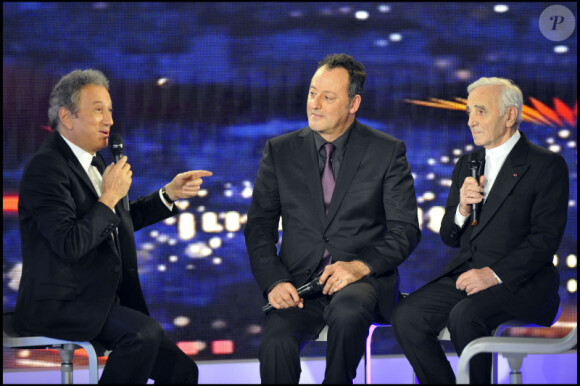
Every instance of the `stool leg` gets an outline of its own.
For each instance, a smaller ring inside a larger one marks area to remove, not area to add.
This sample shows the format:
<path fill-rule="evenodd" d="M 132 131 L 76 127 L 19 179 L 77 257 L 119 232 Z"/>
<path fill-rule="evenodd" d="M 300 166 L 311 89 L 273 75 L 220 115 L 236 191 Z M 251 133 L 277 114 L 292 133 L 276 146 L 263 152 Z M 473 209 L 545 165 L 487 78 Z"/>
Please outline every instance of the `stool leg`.
<path fill-rule="evenodd" d="M 64 344 L 59 350 L 60 355 L 61 359 L 61 384 L 73 384 L 73 365 L 72 361 L 74 354 L 75 349 L 73 344 Z"/>
<path fill-rule="evenodd" d="M 528 354 L 508 354 L 510 355 L 503 354 L 508 361 L 510 369 L 510 384 L 522 384 L 522 378 L 521 367 L 523 359 Z"/>

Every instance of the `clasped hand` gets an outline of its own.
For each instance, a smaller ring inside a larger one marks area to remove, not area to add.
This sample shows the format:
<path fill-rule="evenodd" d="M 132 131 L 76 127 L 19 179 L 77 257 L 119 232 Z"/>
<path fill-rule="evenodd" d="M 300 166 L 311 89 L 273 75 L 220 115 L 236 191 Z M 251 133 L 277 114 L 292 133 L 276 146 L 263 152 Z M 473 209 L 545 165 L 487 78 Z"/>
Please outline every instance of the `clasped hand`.
<path fill-rule="evenodd" d="M 498 284 L 498 282 L 492 270 L 488 266 L 480 269 L 472 269 L 465 272 L 459 276 L 456 282 L 456 288 L 461 291 L 465 291 L 469 296 Z"/>

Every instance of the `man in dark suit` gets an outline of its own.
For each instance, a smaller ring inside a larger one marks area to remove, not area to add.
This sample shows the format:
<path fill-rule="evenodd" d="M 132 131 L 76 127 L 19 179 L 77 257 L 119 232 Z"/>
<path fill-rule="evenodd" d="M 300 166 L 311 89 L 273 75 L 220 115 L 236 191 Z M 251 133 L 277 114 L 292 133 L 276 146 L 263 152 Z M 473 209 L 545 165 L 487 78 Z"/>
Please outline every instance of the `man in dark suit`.
<path fill-rule="evenodd" d="M 398 298 L 398 266 L 407 258 L 420 240 L 414 185 L 403 142 L 358 122 L 354 117 L 361 101 L 365 77 L 364 66 L 346 54 L 334 54 L 321 61 L 311 81 L 307 103 L 308 127 L 268 140 L 266 144 L 255 184 L 244 233 L 252 270 L 260 289 L 274 309 L 266 313 L 264 335 L 259 354 L 261 381 L 265 383 L 298 383 L 301 369 L 299 355 L 304 344 L 316 337 L 325 325 L 329 325 L 325 383 L 352 383 L 359 362 L 363 353 L 369 326 L 376 320 L 387 321 Z M 322 292 L 301 298 L 296 289 L 321 274 Z M 280 216 L 282 220 L 283 235 L 279 255 L 276 249 Z"/>
<path fill-rule="evenodd" d="M 198 383 L 197 365 L 166 336 L 160 324 L 150 317 L 139 282 L 134 231 L 174 215 L 178 212 L 172 201 L 196 196 L 202 182 L 201 177 L 212 175 L 206 171 L 190 171 L 179 174 L 165 187 L 131 203 L 128 212 L 119 201 L 128 193 L 132 173 L 126 156 L 105 168 L 104 161 L 98 151 L 106 147 L 113 122 L 108 79 L 98 70 L 76 70 L 61 78 L 50 96 L 49 119 L 54 132 L 27 163 L 22 176 L 19 198 L 19 214 L 23 259 L 22 273 L 14 317 L 16 330 L 25 335 L 41 335 L 70 340 L 96 340 L 112 351 L 100 379 L 101 383 L 146 383 L 148 378 L 164 383 Z"/>
<path fill-rule="evenodd" d="M 448 246 L 459 247 L 459 254 L 450 261 L 442 274 L 400 302 L 393 313 L 393 326 L 398 341 L 416 373 L 420 383 L 455 383 L 455 376 L 437 338 L 439 331 L 447 325 L 454 346 L 459 356 L 468 343 L 477 338 L 491 335 L 491 331 L 502 323 L 511 319 L 520 319 L 547 326 L 552 324 L 559 306 L 559 275 L 553 264 L 553 257 L 558 248 L 566 225 L 569 188 L 567 165 L 561 156 L 532 144 L 518 129 L 522 118 L 523 95 L 520 89 L 509 80 L 500 78 L 481 78 L 468 87 L 467 111 L 469 118 L 468 125 L 472 133 L 475 145 L 484 147 L 460 158 L 453 171 L 452 182 L 440 231 L 443 240 Z M 480 354 L 471 361 L 470 378 L 473 383 L 491 383 L 491 354 Z M 485 163 L 484 172 L 479 181 L 471 177 L 469 163 L 484 159 Z M 479 205 L 483 199 L 485 203 L 481 209 L 471 210 L 474 204 Z M 479 212 L 478 218 L 474 218 L 474 212 Z"/>

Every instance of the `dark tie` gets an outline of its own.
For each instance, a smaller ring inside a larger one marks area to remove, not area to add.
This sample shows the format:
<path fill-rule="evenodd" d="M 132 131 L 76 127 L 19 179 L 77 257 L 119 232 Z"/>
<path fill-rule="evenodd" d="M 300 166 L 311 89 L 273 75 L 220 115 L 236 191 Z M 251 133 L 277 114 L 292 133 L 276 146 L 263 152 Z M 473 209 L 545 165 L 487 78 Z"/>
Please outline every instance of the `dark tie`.
<path fill-rule="evenodd" d="M 91 165 L 96 167 L 100 174 L 102 175 L 105 169 L 105 167 L 104 163 L 99 157 L 95 156 L 93 156 L 91 163 Z"/>
<path fill-rule="evenodd" d="M 103 161 L 98 157 L 94 156 L 91 162 L 91 165 L 96 167 L 100 174 L 102 175 L 105 169 L 105 165 Z M 120 242 L 119 243 L 118 229 L 119 228 L 115 227 L 115 232 L 111 233 L 116 247 L 119 253 L 120 255 L 121 253 Z"/>
<path fill-rule="evenodd" d="M 335 181 L 334 177 L 330 163 L 330 159 L 335 147 L 332 143 L 325 143 L 326 154 L 326 158 L 324 167 L 321 179 L 323 191 L 323 198 L 325 206 L 326 212 L 328 214 L 328 208 L 330 204 L 332 198 L 333 192 L 335 185 Z M 331 264 L 332 258 L 328 250 L 325 249 L 318 271 L 319 274 L 324 270 L 325 266 Z"/>
<path fill-rule="evenodd" d="M 335 185 L 335 181 L 332 169 L 330 162 L 331 155 L 335 148 L 332 143 L 326 143 L 325 146 L 326 152 L 326 156 L 325 163 L 321 179 L 323 191 L 323 195 L 326 212 L 327 213 L 332 198 L 333 192 Z"/>

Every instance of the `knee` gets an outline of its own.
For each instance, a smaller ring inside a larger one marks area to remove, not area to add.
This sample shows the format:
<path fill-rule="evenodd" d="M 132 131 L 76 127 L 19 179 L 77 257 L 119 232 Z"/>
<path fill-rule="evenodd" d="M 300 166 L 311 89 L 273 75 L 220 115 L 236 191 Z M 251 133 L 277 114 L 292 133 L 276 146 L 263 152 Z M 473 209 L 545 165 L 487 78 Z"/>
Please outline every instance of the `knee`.
<path fill-rule="evenodd" d="M 403 301 L 397 304 L 392 313 L 391 317 L 391 321 L 393 328 L 396 333 L 401 332 L 407 331 L 416 317 L 416 313 L 412 310 L 414 309 Z"/>
<path fill-rule="evenodd" d="M 132 335 L 132 339 L 140 344 L 145 347 L 157 347 L 160 343 L 164 336 L 164 332 L 162 326 L 154 319 L 150 318 L 147 322 L 140 326 Z"/>
<path fill-rule="evenodd" d="M 482 316 L 482 310 L 477 308 L 471 302 L 463 301 L 457 304 L 450 312 L 447 326 L 452 336 L 463 330 L 478 330 L 486 326 L 485 320 Z"/>
<path fill-rule="evenodd" d="M 363 307 L 356 303 L 349 304 L 343 303 L 338 306 L 329 305 L 325 310 L 324 315 L 324 319 L 329 326 L 337 327 L 339 328 L 344 327 L 344 330 L 349 330 L 355 327 L 368 328 L 373 320 L 373 316 L 371 312 Z"/>

